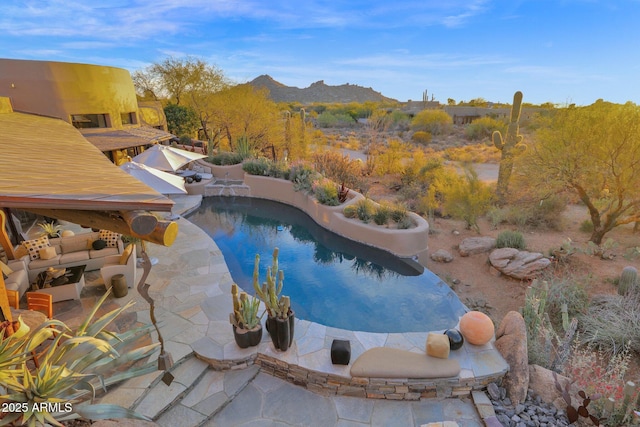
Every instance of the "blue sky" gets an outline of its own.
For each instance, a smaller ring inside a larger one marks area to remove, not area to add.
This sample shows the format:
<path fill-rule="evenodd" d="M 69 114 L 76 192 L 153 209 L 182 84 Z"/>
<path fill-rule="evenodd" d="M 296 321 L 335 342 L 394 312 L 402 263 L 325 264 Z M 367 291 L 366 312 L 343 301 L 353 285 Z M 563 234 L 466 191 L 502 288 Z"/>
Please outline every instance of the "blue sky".
<path fill-rule="evenodd" d="M 442 103 L 479 98 L 497 102 L 511 102 L 515 90 L 522 90 L 525 102 L 588 105 L 600 98 L 613 102 L 640 101 L 640 0 L 409 0 L 405 1 L 317 0 L 49 0 L 1 0 L 0 5 L 0 57 L 86 63 L 119 67 L 134 71 L 170 57 L 194 56 L 220 68 L 228 78 L 241 84 L 265 73 L 283 84 L 302 88 L 322 79 L 329 86 L 349 83 L 371 88 L 399 101 L 421 100 L 424 89 Z"/>

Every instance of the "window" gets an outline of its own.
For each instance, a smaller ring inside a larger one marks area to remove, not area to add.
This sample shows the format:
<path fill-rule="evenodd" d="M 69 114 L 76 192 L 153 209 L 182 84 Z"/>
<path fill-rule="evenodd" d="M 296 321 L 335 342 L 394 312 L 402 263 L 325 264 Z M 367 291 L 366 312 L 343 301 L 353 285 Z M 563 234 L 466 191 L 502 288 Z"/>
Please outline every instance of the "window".
<path fill-rule="evenodd" d="M 81 129 L 84 128 L 105 128 L 109 127 L 108 114 L 82 114 L 80 115 L 71 115 L 72 125 L 77 128 Z"/>
<path fill-rule="evenodd" d="M 136 118 L 136 113 L 134 112 L 130 112 L 126 113 L 121 113 L 121 121 L 123 125 L 130 124 L 136 124 L 137 122 Z"/>

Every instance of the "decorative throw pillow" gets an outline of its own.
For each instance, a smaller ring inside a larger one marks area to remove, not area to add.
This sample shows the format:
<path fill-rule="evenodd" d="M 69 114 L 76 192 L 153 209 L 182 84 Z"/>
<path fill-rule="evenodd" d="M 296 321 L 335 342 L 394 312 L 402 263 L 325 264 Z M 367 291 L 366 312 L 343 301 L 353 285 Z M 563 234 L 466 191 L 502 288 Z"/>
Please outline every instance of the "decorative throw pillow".
<path fill-rule="evenodd" d="M 14 251 L 15 258 L 18 259 L 22 258 L 24 256 L 29 254 L 28 251 L 24 245 L 19 245 Z"/>
<path fill-rule="evenodd" d="M 99 239 L 103 240 L 106 242 L 106 246 L 109 247 L 118 247 L 117 243 L 120 238 L 121 238 L 121 234 L 107 230 L 100 230 L 99 233 Z"/>
<path fill-rule="evenodd" d="M 31 260 L 35 260 L 41 258 L 39 253 L 40 249 L 50 246 L 49 240 L 47 236 L 43 236 L 39 238 L 22 242 L 24 246 L 29 253 L 29 255 Z"/>
<path fill-rule="evenodd" d="M 133 244 L 129 244 L 124 250 L 120 257 L 119 262 L 120 265 L 126 265 L 132 253 L 133 249 Z"/>
<path fill-rule="evenodd" d="M 46 247 L 39 250 L 39 257 L 44 260 L 48 260 L 56 257 L 57 255 L 55 248 L 51 246 L 47 247 Z"/>
<path fill-rule="evenodd" d="M 104 240 L 98 239 L 100 240 L 95 240 L 92 244 L 92 249 L 96 250 L 100 250 L 106 248 L 107 246 L 107 242 Z"/>

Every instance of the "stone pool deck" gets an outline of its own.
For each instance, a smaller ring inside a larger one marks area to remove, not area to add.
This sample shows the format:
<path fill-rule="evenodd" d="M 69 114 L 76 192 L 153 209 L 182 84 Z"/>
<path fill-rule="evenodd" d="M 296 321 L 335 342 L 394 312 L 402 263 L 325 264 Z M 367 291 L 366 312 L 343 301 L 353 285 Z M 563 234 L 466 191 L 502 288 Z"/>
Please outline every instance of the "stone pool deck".
<path fill-rule="evenodd" d="M 156 305 L 156 315 L 165 344 L 175 363 L 172 373 L 175 379 L 169 386 L 161 381 L 161 371 L 128 381 L 101 398 L 101 403 L 115 403 L 130 407 L 156 420 L 161 425 L 240 425 L 261 420 L 270 425 L 285 423 L 301 425 L 384 425 L 382 420 L 411 418 L 409 425 L 452 425 L 475 426 L 491 423 L 491 405 L 483 411 L 471 403 L 471 395 L 478 402 L 486 385 L 501 378 L 509 367 L 491 343 L 484 346 L 465 345 L 462 349 L 452 352 L 450 357 L 458 360 L 462 369 L 459 377 L 433 380 L 368 378 L 350 378 L 349 366 L 331 365 L 330 348 L 333 339 L 348 339 L 351 343 L 351 363 L 368 348 L 385 346 L 423 353 L 428 332 L 383 334 L 342 330 L 296 319 L 294 345 L 286 352 L 275 351 L 266 332 L 260 346 L 244 350 L 236 346 L 228 318 L 231 305 L 230 291 L 232 280 L 221 252 L 207 234 L 184 218 L 179 218 L 180 233 L 171 248 L 150 244 L 149 255 L 158 259 L 147 280 Z M 135 311 L 138 321 L 150 323 L 148 304 L 133 290 L 127 297 L 113 300 L 120 305 L 133 298 L 138 303 L 129 311 Z M 180 214 L 198 207 L 200 196 L 188 196 L 179 200 L 173 213 Z M 250 396 L 260 400 L 260 408 L 245 408 L 237 405 Z M 327 405 L 327 424 L 323 420 L 309 405 Z M 268 401 L 276 402 L 280 410 L 269 415 Z M 304 416 L 305 422 L 295 422 L 297 416 Z M 360 412 L 348 416 L 351 407 Z M 278 397 L 269 391 L 279 388 Z M 455 421 L 459 424 L 443 424 L 442 421 Z"/>

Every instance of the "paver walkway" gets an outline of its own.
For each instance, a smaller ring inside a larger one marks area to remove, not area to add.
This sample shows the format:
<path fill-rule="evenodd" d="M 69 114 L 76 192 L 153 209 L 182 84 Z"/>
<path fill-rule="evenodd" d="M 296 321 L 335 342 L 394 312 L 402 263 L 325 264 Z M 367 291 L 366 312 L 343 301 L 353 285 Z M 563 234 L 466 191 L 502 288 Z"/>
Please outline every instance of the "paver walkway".
<path fill-rule="evenodd" d="M 431 423 L 440 427 L 442 421 L 455 421 L 460 426 L 483 426 L 483 422 L 470 398 L 424 399 L 417 401 L 389 401 L 340 396 L 323 396 L 261 372 L 255 365 L 236 370 L 214 371 L 201 360 L 194 357 L 194 353 L 218 360 L 233 359 L 258 350 L 241 350 L 236 346 L 228 320 L 231 279 L 222 254 L 209 235 L 183 218 L 178 220 L 180 231 L 175 243 L 169 248 L 151 244 L 148 250 L 149 255 L 158 259 L 149 276 L 150 294 L 156 304 L 156 315 L 166 347 L 176 364 L 173 369 L 174 380 L 169 386 L 162 382 L 160 372 L 127 381 L 100 399 L 102 403 L 114 403 L 133 408 L 154 419 L 162 426 L 281 426 L 301 425 L 318 426 L 421 425 Z M 331 365 L 327 348 L 331 335 L 354 334 L 352 362 L 367 347 L 382 345 L 408 349 L 424 348 L 424 337 L 414 337 L 410 334 L 367 334 L 336 330 L 308 322 L 298 321 L 294 346 L 287 352 L 274 354 L 291 362 L 324 372 L 336 369 L 344 375 L 348 368 Z M 491 344 L 477 349 L 476 353 L 461 356 L 461 367 L 471 376 L 506 371 L 506 364 Z M 112 299 L 112 303 L 123 304 L 131 298 L 137 302 L 130 312 L 135 314 L 138 321 L 150 323 L 148 304 L 133 289 L 125 298 Z M 179 200 L 173 213 L 180 213 L 198 207 L 199 197 L 190 196 Z M 269 343 L 263 340 L 260 351 L 269 352 Z M 82 306 L 90 308 L 95 295 L 92 300 L 83 301 Z"/>

